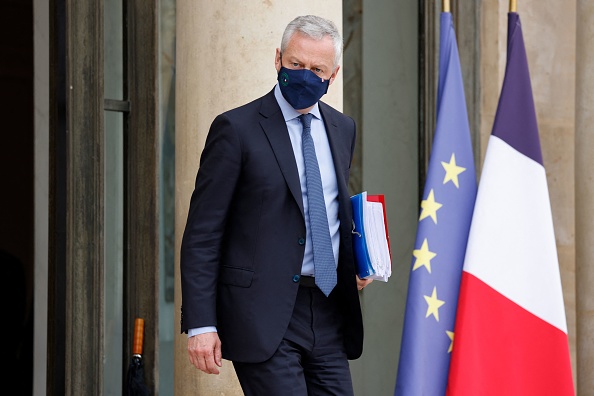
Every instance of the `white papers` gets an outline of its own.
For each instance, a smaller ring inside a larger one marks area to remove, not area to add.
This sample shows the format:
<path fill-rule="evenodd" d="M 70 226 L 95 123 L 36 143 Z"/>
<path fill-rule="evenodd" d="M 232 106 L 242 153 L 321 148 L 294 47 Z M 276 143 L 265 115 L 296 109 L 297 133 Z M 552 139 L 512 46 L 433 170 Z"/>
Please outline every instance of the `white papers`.
<path fill-rule="evenodd" d="M 363 217 L 364 221 L 364 227 L 366 238 L 366 242 L 369 255 L 374 272 L 369 278 L 387 281 L 391 274 L 391 261 L 388 243 L 388 238 L 386 234 L 383 204 L 379 202 L 364 201 L 364 213 Z"/>

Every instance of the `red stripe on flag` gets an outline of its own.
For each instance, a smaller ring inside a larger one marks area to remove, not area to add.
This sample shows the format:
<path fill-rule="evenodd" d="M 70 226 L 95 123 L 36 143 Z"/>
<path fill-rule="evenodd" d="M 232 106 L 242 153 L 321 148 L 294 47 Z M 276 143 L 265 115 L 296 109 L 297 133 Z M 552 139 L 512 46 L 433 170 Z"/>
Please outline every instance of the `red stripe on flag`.
<path fill-rule="evenodd" d="M 546 395 L 574 395 L 574 391 L 567 334 L 536 316 L 502 295 L 471 274 L 463 272 L 461 286 L 447 394 L 452 396 L 503 395 L 541 396 Z"/>

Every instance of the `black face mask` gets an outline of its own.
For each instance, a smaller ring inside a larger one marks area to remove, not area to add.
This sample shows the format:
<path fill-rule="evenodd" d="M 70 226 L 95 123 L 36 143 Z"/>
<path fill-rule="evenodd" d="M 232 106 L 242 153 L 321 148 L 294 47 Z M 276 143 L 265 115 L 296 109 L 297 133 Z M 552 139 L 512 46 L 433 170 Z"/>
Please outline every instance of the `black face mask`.
<path fill-rule="evenodd" d="M 294 70 L 281 67 L 278 76 L 278 80 L 281 92 L 283 96 L 292 107 L 297 110 L 305 109 L 310 107 L 317 103 L 322 96 L 327 92 L 329 84 L 329 80 L 324 80 L 311 71 L 306 69 L 300 69 Z"/>

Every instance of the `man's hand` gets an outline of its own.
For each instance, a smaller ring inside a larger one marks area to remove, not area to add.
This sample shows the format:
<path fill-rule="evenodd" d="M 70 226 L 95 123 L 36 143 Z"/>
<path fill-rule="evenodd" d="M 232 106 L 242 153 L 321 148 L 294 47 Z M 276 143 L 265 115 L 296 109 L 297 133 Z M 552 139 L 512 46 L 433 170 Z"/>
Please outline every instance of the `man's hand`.
<path fill-rule="evenodd" d="M 218 334 L 215 332 L 209 332 L 190 337 L 188 340 L 188 350 L 190 361 L 196 368 L 208 374 L 219 374 L 218 367 L 222 367 L 222 362 L 221 343 Z"/>
<path fill-rule="evenodd" d="M 359 291 L 360 291 L 374 280 L 372 279 L 361 279 L 357 274 L 357 287 Z"/>

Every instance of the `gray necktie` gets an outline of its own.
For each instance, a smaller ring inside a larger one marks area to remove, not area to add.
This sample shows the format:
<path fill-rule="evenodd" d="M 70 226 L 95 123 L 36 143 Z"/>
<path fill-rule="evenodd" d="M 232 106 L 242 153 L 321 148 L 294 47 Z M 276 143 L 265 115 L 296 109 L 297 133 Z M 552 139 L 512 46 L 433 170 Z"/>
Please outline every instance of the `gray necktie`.
<path fill-rule="evenodd" d="M 303 125 L 302 143 L 303 155 L 305 164 L 306 176 L 307 196 L 309 207 L 309 215 L 310 229 L 312 236 L 313 251 L 315 278 L 315 283 L 326 296 L 330 294 L 337 282 L 336 266 L 332 246 L 328 223 L 323 190 L 319 167 L 311 134 L 311 122 L 313 115 L 308 113 L 299 116 L 300 120 Z"/>

